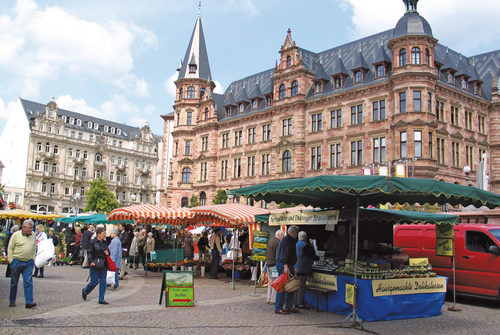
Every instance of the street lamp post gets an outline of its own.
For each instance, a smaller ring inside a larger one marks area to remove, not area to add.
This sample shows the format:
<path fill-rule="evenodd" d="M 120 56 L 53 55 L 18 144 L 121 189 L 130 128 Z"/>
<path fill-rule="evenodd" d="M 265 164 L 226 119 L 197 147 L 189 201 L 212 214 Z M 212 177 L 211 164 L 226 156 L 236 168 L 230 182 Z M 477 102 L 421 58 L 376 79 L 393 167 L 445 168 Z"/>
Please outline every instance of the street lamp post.
<path fill-rule="evenodd" d="M 71 215 L 72 207 L 72 202 L 80 199 L 80 195 L 79 193 L 75 193 L 75 194 L 70 196 L 69 203 L 68 212 L 69 216 L 73 216 Z M 76 209 L 75 211 L 74 210 L 76 216 Z"/>
<path fill-rule="evenodd" d="M 463 171 L 465 175 L 466 179 L 466 185 L 469 186 L 469 175 L 471 171 L 471 167 L 467 165 L 465 167 L 464 165 Z"/>

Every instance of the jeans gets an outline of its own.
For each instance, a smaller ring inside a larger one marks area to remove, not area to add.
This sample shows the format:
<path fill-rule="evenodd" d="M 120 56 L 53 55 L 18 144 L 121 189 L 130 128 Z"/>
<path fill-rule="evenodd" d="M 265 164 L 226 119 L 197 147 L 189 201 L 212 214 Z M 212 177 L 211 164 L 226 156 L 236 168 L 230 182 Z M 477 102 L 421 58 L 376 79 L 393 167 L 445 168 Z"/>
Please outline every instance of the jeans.
<path fill-rule="evenodd" d="M 119 284 L 119 278 L 120 272 L 120 268 L 117 268 L 117 271 L 115 271 L 115 281 L 114 288 L 118 288 Z"/>
<path fill-rule="evenodd" d="M 107 270 L 106 268 L 97 270 L 92 266 L 88 269 L 90 269 L 90 281 L 88 285 L 84 288 L 84 293 L 88 295 L 89 294 L 90 294 L 95 287 L 99 284 L 99 300 L 97 301 L 101 302 L 104 300 L 104 296 L 106 291 L 106 278 Z"/>
<path fill-rule="evenodd" d="M 290 309 L 293 307 L 295 296 L 295 291 L 293 292 L 288 292 L 290 293 L 282 292 L 277 292 L 276 295 L 275 311 L 278 311 L 284 309 Z M 284 273 L 284 264 L 277 262 L 276 267 L 277 267 L 278 275 L 280 275 Z M 294 270 L 293 266 L 288 266 L 290 272 L 288 273 L 294 274 Z"/>
<path fill-rule="evenodd" d="M 17 292 L 17 288 L 20 275 L 22 274 L 23 278 L 24 293 L 26 302 L 26 304 L 33 303 L 33 283 L 32 276 L 34 264 L 34 260 L 24 261 L 18 260 L 14 258 L 10 264 L 11 274 L 11 279 L 9 303 L 15 303 L 16 299 Z"/>
<path fill-rule="evenodd" d="M 145 266 L 146 260 L 146 256 L 145 247 L 143 246 L 139 246 L 138 249 L 140 258 L 142 258 L 142 262 L 144 268 Z M 137 262 L 136 264 L 138 264 Z"/>
<path fill-rule="evenodd" d="M 212 256 L 212 263 L 210 271 L 210 277 L 213 278 L 218 278 L 217 273 L 218 273 L 220 258 L 220 254 L 218 250 L 213 250 L 211 254 Z"/>
<path fill-rule="evenodd" d="M 41 267 L 39 268 L 35 266 L 35 268 L 33 276 L 37 277 L 38 275 L 38 273 L 40 273 L 40 277 L 44 277 L 44 267 Z"/>

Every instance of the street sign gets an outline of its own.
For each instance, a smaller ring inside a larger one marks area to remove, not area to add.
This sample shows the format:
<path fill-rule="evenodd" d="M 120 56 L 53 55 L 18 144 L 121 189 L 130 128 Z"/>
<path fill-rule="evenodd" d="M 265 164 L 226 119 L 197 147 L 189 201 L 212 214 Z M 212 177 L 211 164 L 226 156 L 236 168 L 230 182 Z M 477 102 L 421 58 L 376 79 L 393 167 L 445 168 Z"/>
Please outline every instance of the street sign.
<path fill-rule="evenodd" d="M 187 287 L 182 287 L 172 286 L 168 288 L 168 292 L 167 307 L 194 307 L 194 287 L 191 286 Z"/>

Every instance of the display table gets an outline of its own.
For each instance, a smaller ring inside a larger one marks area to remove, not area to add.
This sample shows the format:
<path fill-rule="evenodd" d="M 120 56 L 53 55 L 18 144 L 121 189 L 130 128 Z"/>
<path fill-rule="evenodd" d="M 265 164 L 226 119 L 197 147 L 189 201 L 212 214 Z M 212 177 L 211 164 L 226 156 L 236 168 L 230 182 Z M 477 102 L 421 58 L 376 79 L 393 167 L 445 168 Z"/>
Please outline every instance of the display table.
<path fill-rule="evenodd" d="M 375 321 L 401 319 L 436 316 L 441 314 L 441 310 L 445 300 L 447 279 L 446 277 L 438 277 L 436 278 L 413 278 L 381 280 L 377 281 L 358 279 L 357 301 L 356 312 L 359 318 L 365 321 Z M 345 290 L 346 283 L 354 284 L 354 277 L 337 275 L 337 291 L 328 294 L 328 304 L 325 295 L 313 290 L 306 290 L 305 298 L 307 303 L 312 306 L 318 305 L 319 311 L 325 311 L 328 305 L 328 312 L 340 313 L 348 315 L 352 313 L 353 307 L 345 302 Z M 444 292 L 430 293 L 401 294 L 401 290 L 417 289 L 426 290 L 443 290 L 441 285 L 444 285 Z M 373 290 L 378 294 L 385 294 L 387 295 L 374 296 Z M 437 280 L 441 284 L 432 286 Z M 400 292 L 396 293 L 398 289 Z"/>

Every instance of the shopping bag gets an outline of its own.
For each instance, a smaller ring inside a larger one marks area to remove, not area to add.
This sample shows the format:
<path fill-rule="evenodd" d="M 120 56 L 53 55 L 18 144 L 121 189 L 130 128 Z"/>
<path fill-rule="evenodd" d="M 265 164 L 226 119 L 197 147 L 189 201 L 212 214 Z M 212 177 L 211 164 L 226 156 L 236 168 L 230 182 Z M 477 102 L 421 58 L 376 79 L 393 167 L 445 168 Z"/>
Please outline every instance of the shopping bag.
<path fill-rule="evenodd" d="M 271 285 L 276 291 L 281 293 L 282 292 L 284 291 L 284 286 L 287 281 L 288 281 L 288 277 L 287 273 L 283 273 L 283 274 L 277 277 L 271 284 Z"/>
<path fill-rule="evenodd" d="M 115 272 L 117 269 L 117 267 L 115 263 L 112 259 L 110 255 L 109 254 L 109 250 L 108 248 L 107 262 L 108 270 L 111 271 Z"/>
<path fill-rule="evenodd" d="M 55 249 L 51 239 L 46 239 L 44 240 L 43 240 L 38 243 L 36 255 L 35 260 L 35 265 L 39 268 L 46 266 L 51 261 L 54 256 L 54 253 Z"/>
<path fill-rule="evenodd" d="M 283 290 L 288 293 L 291 292 L 295 291 L 299 288 L 300 284 L 300 279 L 297 278 L 292 275 L 291 274 L 283 287 Z"/>
<path fill-rule="evenodd" d="M 108 269 L 106 277 L 106 284 L 109 285 L 115 285 L 115 272 L 113 271 L 109 271 Z"/>

